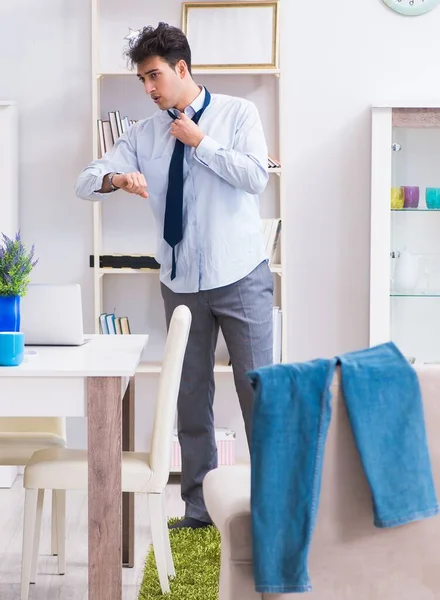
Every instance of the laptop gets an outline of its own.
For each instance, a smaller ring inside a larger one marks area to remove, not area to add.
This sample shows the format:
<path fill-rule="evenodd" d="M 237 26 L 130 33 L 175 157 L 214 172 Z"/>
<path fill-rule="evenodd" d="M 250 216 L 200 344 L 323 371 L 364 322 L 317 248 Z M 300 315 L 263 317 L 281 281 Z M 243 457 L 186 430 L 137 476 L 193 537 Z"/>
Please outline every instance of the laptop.
<path fill-rule="evenodd" d="M 81 288 L 79 284 L 29 284 L 26 295 L 21 298 L 21 330 L 24 334 L 26 345 L 49 346 L 78 346 L 85 343 L 83 327 Z"/>

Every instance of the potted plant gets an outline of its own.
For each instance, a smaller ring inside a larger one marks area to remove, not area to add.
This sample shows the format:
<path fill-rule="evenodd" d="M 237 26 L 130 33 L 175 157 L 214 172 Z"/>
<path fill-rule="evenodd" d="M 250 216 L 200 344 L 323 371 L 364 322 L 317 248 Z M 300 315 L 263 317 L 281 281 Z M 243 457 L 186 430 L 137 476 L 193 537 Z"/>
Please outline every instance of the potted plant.
<path fill-rule="evenodd" d="M 34 266 L 37 264 L 38 260 L 33 260 L 34 254 L 34 245 L 29 252 L 21 241 L 20 230 L 12 240 L 2 232 L 0 243 L 0 331 L 20 331 L 20 297 L 25 295 L 30 279 L 29 275 Z"/>

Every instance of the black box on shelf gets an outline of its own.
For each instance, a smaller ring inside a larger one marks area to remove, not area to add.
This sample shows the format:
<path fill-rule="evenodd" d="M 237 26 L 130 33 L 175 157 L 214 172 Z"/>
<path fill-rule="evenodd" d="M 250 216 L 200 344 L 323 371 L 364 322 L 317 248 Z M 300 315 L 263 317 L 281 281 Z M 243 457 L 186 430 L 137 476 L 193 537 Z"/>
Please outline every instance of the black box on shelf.
<path fill-rule="evenodd" d="M 111 268 L 118 269 L 122 268 L 143 269 L 160 269 L 160 265 L 153 256 L 143 255 L 100 255 L 99 260 L 99 268 Z M 89 259 L 90 259 L 89 263 L 90 267 L 94 267 L 94 255 L 90 255 Z"/>

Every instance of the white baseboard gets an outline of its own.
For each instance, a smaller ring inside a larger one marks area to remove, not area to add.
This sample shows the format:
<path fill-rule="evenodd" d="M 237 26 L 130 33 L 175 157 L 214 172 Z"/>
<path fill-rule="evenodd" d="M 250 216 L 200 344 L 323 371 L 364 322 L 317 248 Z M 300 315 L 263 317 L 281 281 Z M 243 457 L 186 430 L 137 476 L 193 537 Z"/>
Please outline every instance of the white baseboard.
<path fill-rule="evenodd" d="M 0 466 L 0 488 L 11 488 L 14 483 L 18 473 L 18 468 L 15 466 Z"/>

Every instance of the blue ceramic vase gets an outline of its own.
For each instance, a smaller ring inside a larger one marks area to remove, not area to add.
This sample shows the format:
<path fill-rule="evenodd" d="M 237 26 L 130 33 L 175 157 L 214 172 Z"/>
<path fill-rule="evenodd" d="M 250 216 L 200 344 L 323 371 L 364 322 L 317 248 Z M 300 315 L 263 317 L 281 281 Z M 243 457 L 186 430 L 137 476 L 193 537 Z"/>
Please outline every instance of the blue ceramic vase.
<path fill-rule="evenodd" d="M 0 296 L 0 332 L 16 332 L 20 331 L 20 296 Z"/>

